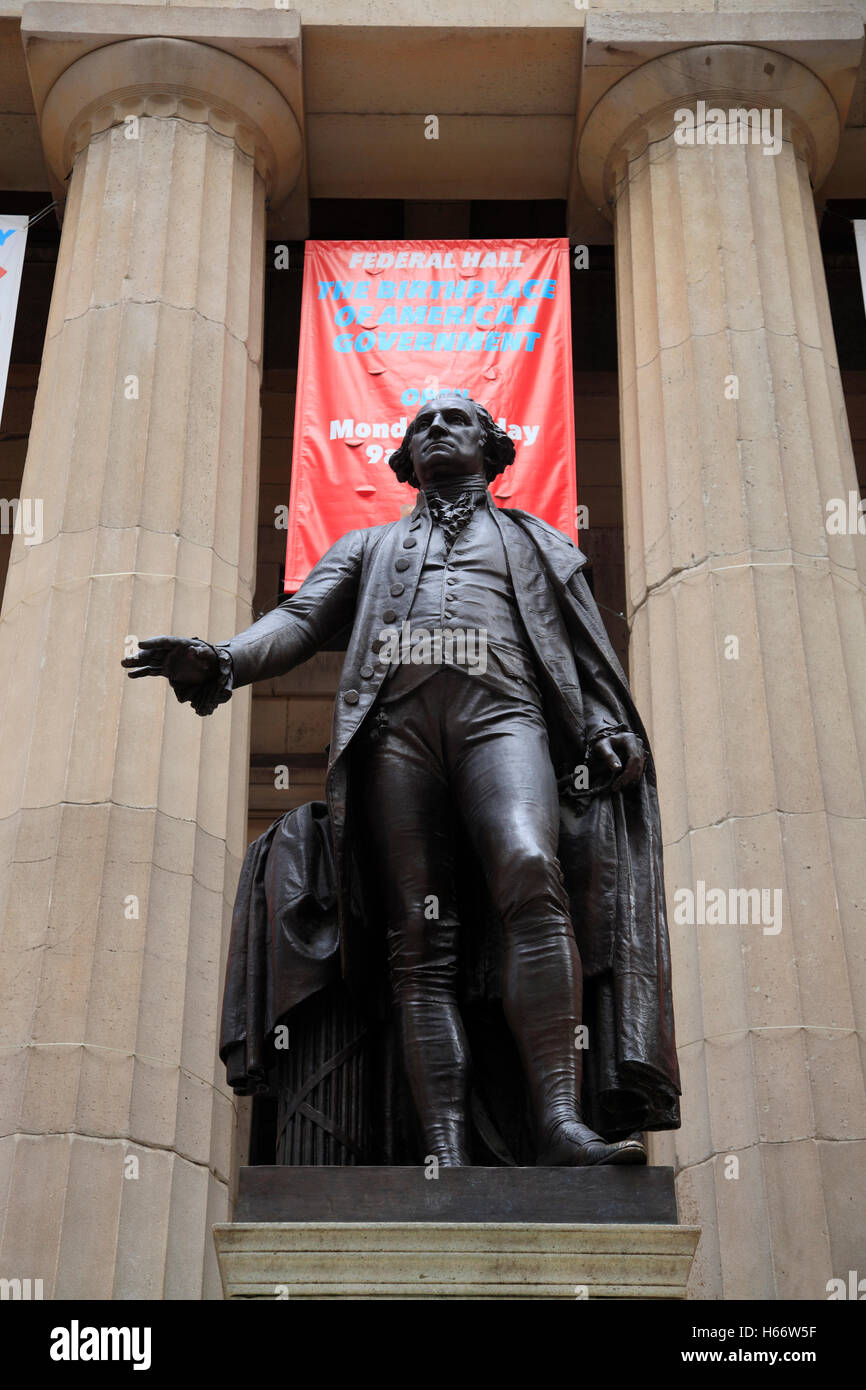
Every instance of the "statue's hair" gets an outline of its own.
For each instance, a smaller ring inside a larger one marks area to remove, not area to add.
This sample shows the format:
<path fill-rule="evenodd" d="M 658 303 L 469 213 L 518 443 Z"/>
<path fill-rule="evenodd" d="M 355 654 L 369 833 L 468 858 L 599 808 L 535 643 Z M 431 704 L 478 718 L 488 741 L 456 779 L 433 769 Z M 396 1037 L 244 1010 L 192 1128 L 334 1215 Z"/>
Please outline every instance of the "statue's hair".
<path fill-rule="evenodd" d="M 468 397 L 461 397 L 474 407 L 482 430 L 482 444 L 485 474 L 488 484 L 515 460 L 515 444 L 504 429 L 499 427 L 485 407 Z M 417 489 L 420 485 L 414 470 L 409 449 L 417 424 L 413 418 L 398 449 L 390 455 L 389 465 L 400 482 L 404 482 Z M 443 391 L 436 396 L 448 396 L 454 393 Z"/>

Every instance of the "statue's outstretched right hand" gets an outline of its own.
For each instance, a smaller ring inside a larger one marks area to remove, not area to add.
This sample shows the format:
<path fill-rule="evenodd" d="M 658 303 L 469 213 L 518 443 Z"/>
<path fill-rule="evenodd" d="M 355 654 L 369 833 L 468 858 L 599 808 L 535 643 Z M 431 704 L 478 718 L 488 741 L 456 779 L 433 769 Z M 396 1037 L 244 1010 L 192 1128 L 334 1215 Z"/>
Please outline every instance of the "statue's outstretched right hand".
<path fill-rule="evenodd" d="M 213 647 L 199 638 L 183 638 L 172 636 L 160 636 L 141 640 L 137 655 L 122 659 L 122 665 L 133 679 L 149 676 L 163 676 L 169 681 L 176 696 L 182 702 L 188 701 L 192 690 L 219 676 L 219 659 Z"/>

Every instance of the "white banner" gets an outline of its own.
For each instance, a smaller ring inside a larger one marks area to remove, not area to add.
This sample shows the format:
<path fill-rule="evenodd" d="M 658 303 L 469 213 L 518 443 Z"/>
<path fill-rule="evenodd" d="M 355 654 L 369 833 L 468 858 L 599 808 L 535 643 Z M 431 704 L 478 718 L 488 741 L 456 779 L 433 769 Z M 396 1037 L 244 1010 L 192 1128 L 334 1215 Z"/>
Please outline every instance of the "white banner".
<path fill-rule="evenodd" d="M 24 215 L 0 215 L 0 416 L 3 408 L 16 314 L 27 236 L 28 217 Z"/>

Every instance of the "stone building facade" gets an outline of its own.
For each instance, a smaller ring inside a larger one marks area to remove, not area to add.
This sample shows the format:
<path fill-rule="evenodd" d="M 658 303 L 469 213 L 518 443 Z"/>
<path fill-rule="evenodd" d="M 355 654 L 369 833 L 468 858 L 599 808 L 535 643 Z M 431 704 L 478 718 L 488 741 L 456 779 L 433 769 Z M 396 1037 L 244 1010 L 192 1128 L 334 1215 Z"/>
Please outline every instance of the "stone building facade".
<path fill-rule="evenodd" d="M 248 838 L 289 806 L 321 794 L 337 651 L 199 721 L 158 682 L 128 685 L 118 663 L 133 638 L 168 631 L 224 639 L 277 600 L 284 535 L 273 522 L 288 485 L 302 243 L 306 237 L 565 235 L 589 250 L 589 270 L 573 274 L 578 483 L 595 583 L 653 738 L 660 779 L 670 906 L 700 885 L 781 893 L 780 927 L 671 922 L 684 1120 L 681 1131 L 652 1137 L 652 1160 L 676 1167 L 681 1218 L 703 1228 L 689 1294 L 695 1298 L 824 1299 L 827 1280 L 866 1272 L 866 840 L 865 535 L 827 525 L 827 503 L 852 496 L 866 470 L 866 343 L 849 218 L 866 215 L 866 0 L 792 0 L 774 9 L 744 0 L 617 0 L 581 8 L 567 0 L 300 0 L 295 8 L 33 1 L 0 14 L 0 212 L 59 208 L 33 227 L 0 438 L 0 491 L 44 502 L 42 541 L 0 535 L 5 580 L 0 640 L 0 1276 L 43 1278 L 46 1298 L 220 1298 L 210 1228 L 231 1216 L 234 1177 L 255 1144 L 250 1105 L 227 1090 L 215 1046 L 232 893 Z M 707 108 L 758 108 L 773 114 L 779 149 L 700 138 Z M 682 110 L 696 113 L 695 139 L 680 141 Z M 289 792 L 274 787 L 276 763 L 290 767 Z M 289 270 L 275 269 L 274 246 L 289 248 Z"/>

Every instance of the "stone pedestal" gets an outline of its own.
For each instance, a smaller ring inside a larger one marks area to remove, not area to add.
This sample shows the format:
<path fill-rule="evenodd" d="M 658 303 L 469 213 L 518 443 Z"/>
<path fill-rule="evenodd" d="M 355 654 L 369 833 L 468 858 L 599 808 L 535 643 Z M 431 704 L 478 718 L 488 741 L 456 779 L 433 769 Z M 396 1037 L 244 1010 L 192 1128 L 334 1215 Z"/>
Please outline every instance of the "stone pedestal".
<path fill-rule="evenodd" d="M 540 1169 L 536 1168 L 442 1168 L 436 1177 L 424 1168 L 268 1167 L 241 1169 L 236 1223 L 213 1228 L 225 1298 L 232 1299 L 567 1299 L 606 1298 L 675 1299 L 683 1297 L 700 1230 L 677 1225 L 672 1169 L 659 1168 Z"/>
<path fill-rule="evenodd" d="M 629 42 L 623 15 L 613 35 L 586 29 L 598 101 L 584 122 L 579 156 L 582 184 L 615 221 L 622 447 L 632 685 L 654 741 L 662 804 L 677 1030 L 684 1089 L 682 1131 L 653 1137 L 653 1156 L 676 1164 L 681 1211 L 707 1230 L 693 1291 L 712 1298 L 824 1298 L 827 1278 L 856 1267 L 866 1232 L 866 1107 L 862 1062 L 866 1016 L 864 773 L 866 766 L 866 553 L 862 537 L 827 528 L 828 506 L 857 488 L 811 191 L 831 164 L 863 36 L 844 16 L 801 16 L 786 48 L 779 16 L 715 16 L 718 43 L 701 45 L 695 18 L 684 20 L 690 47 L 638 20 Z M 780 134 L 778 151 L 742 141 L 732 108 L 766 111 Z M 684 108 L 694 114 L 693 139 L 681 144 L 675 135 Z M 726 911 L 700 909 L 710 890 L 722 891 Z M 762 23 L 780 34 L 770 47 L 759 44 Z"/>
<path fill-rule="evenodd" d="M 227 52 L 182 37 L 136 37 L 88 32 L 76 6 L 47 5 L 24 23 L 48 163 L 69 193 L 22 491 L 44 503 L 44 538 L 35 546 L 15 538 L 0 623 L 0 1194 L 0 1276 L 43 1278 L 46 1299 L 196 1298 L 219 1289 L 208 1229 L 227 1212 L 236 1106 L 216 1057 L 226 932 L 245 835 L 249 692 L 208 720 L 200 720 L 159 681 L 130 683 L 118 664 L 142 636 L 171 632 L 223 639 L 249 622 L 255 552 L 266 193 L 291 187 L 300 159 L 297 125 L 285 99 L 263 75 Z M 51 27 L 71 9 L 75 34 L 48 32 Z"/>
<path fill-rule="evenodd" d="M 214 1230 L 225 1299 L 355 1300 L 622 1299 L 683 1299 L 699 1232 L 696 1228 L 664 1225 L 621 1225 L 510 1223 L 308 1223 L 223 1224 Z"/>

